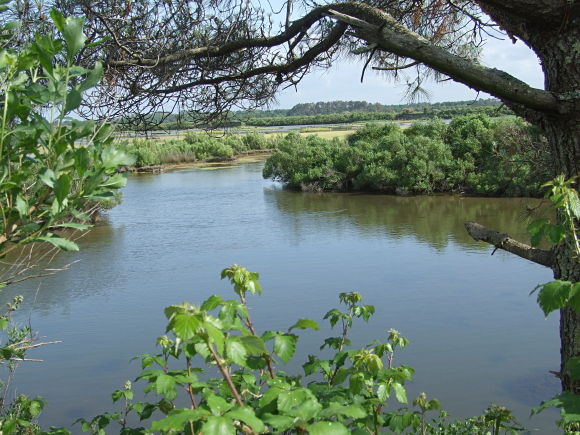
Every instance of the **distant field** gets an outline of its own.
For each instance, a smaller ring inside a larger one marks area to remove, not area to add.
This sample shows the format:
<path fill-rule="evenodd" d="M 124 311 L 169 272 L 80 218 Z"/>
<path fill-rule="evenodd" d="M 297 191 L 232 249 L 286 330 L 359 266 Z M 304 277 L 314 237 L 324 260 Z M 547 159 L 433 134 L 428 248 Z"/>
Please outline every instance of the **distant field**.
<path fill-rule="evenodd" d="M 315 132 L 317 131 L 300 132 L 301 135 L 306 136 L 317 135 L 325 139 L 329 139 L 336 138 L 345 139 L 349 136 L 355 132 L 355 130 L 332 130 L 330 131 L 323 131 Z"/>

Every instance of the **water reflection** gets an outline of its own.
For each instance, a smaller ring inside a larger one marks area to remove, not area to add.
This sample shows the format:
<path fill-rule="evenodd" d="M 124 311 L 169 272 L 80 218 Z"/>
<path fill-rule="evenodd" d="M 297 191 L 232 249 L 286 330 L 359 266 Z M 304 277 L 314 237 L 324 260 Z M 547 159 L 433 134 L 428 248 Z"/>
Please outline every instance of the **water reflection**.
<path fill-rule="evenodd" d="M 525 207 L 536 202 L 528 199 L 485 199 L 444 196 L 422 197 L 398 197 L 381 195 L 296 193 L 261 178 L 261 164 L 251 164 L 238 167 L 208 171 L 194 170 L 130 177 L 122 204 L 109 212 L 109 222 L 92 229 L 81 241 L 81 252 L 61 255 L 53 264 L 57 265 L 80 259 L 70 270 L 45 279 L 37 293 L 37 283 L 25 283 L 9 291 L 24 294 L 29 301 L 22 321 L 32 320 L 32 327 L 48 338 L 63 340 L 58 346 L 44 348 L 34 356 L 46 360 L 41 366 L 24 366 L 17 376 L 19 391 L 46 396 L 49 400 L 42 422 L 61 425 L 111 408 L 110 393 L 137 374 L 138 366 L 127 362 L 138 353 L 155 352 L 154 339 L 165 331 L 162 307 L 186 300 L 197 303 L 214 293 L 231 298 L 229 286 L 217 277 L 222 268 L 236 262 L 261 273 L 265 296 L 252 298 L 252 316 L 261 329 L 286 329 L 298 317 L 320 319 L 328 309 L 337 305 L 337 292 L 359 290 L 378 311 L 370 323 L 358 324 L 351 338 L 362 346 L 394 326 L 413 341 L 398 360 L 418 368 L 416 382 L 409 387 L 410 397 L 423 390 L 438 398 L 457 416 L 473 415 L 485 408 L 490 400 L 510 407 L 525 418 L 529 413 L 529 402 L 536 404 L 557 390 L 557 380 L 543 376 L 558 363 L 557 318 L 544 319 L 533 298 L 526 297 L 533 286 L 549 279 L 549 270 L 501 252 L 490 258 L 488 245 L 472 241 L 462 227 L 465 220 L 474 220 L 524 239 Z M 300 342 L 300 355 L 317 352 L 322 339 L 334 333 L 327 330 L 307 332 Z M 542 427 L 552 427 L 552 416 L 542 415 Z"/>
<path fill-rule="evenodd" d="M 265 195 L 270 203 L 274 204 L 280 216 L 295 233 L 297 237 L 309 232 L 312 226 L 322 231 L 351 231 L 355 229 L 364 237 L 376 237 L 381 234 L 395 240 L 405 237 L 411 237 L 438 250 L 446 248 L 451 241 L 456 243 L 467 249 L 490 249 L 487 245 L 475 241 L 465 232 L 464 221 L 474 221 L 509 234 L 524 241 L 530 239 L 525 230 L 527 223 L 527 209 L 537 206 L 538 200 L 530 198 L 476 198 L 446 195 L 405 197 L 384 195 L 322 193 L 302 193 L 278 189 L 266 189 Z"/>

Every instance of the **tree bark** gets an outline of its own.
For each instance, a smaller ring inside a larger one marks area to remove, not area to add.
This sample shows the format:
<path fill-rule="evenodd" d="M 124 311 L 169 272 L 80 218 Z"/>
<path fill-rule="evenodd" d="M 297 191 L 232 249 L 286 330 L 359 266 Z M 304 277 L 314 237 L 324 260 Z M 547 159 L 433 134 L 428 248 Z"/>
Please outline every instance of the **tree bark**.
<path fill-rule="evenodd" d="M 540 41 L 538 37 L 533 38 L 545 72 L 547 89 L 559 94 L 561 98 L 565 98 L 575 102 L 569 114 L 556 117 L 547 116 L 543 117 L 541 124 L 550 142 L 553 161 L 556 174 L 562 174 L 568 177 L 576 177 L 580 175 L 580 70 L 580 50 L 578 46 L 580 39 L 580 26 L 577 25 L 567 31 L 556 32 L 549 35 L 542 33 L 544 40 Z M 580 313 L 570 308 L 561 309 L 560 328 L 561 350 L 561 380 L 563 390 L 580 394 L 580 382 L 571 380 L 566 370 L 566 363 L 571 358 L 580 356 Z M 569 244 L 564 243 L 556 248 L 554 270 L 554 278 L 576 282 L 580 281 L 580 259 Z M 579 185 L 576 181 L 577 190 Z"/>
<path fill-rule="evenodd" d="M 554 176 L 562 174 L 568 178 L 580 176 L 580 67 L 580 47 L 580 16 L 579 5 L 569 2 L 538 0 L 520 0 L 512 2 L 497 0 L 476 0 L 483 10 L 512 35 L 521 39 L 533 49 L 540 59 L 545 78 L 545 89 L 550 92 L 563 104 L 564 110 L 549 114 L 528 106 L 520 105 L 504 100 L 504 102 L 518 114 L 544 130 L 548 139 L 553 162 Z M 560 310 L 561 367 L 560 374 L 563 390 L 580 394 L 580 381 L 572 382 L 566 370 L 566 363 L 571 358 L 580 356 L 580 313 L 570 308 Z M 580 259 L 568 243 L 563 243 L 554 249 L 552 270 L 556 279 L 576 282 L 580 281 Z M 521 7 L 521 3 L 536 3 L 533 14 L 525 13 Z M 580 183 L 576 182 L 577 190 Z"/>

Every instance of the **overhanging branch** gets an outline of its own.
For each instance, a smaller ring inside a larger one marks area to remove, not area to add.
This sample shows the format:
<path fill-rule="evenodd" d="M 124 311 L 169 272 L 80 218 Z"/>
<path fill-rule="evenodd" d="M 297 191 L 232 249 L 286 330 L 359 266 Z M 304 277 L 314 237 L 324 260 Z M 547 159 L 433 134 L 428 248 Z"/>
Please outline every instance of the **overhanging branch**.
<path fill-rule="evenodd" d="M 510 237 L 506 234 L 489 229 L 482 225 L 475 222 L 466 222 L 464 225 L 469 234 L 474 240 L 487 242 L 495 247 L 519 256 L 523 258 L 549 268 L 553 268 L 553 255 L 551 251 L 539 249 L 520 242 Z"/>
<path fill-rule="evenodd" d="M 177 52 L 156 58 L 142 58 L 136 57 L 121 60 L 113 59 L 106 60 L 106 64 L 112 67 L 138 66 L 151 67 L 202 58 L 208 58 L 223 57 L 248 48 L 254 48 L 258 47 L 269 48 L 278 46 L 283 44 L 298 36 L 300 40 L 310 27 L 319 20 L 325 8 L 319 7 L 314 9 L 300 19 L 295 21 L 281 33 L 275 36 L 267 37 L 235 40 L 221 45 L 212 46 L 212 45 L 181 50 Z"/>
<path fill-rule="evenodd" d="M 371 44 L 375 44 L 380 49 L 418 61 L 472 88 L 489 93 L 502 99 L 523 105 L 529 108 L 545 112 L 558 112 L 561 106 L 553 94 L 547 91 L 533 88 L 505 72 L 470 61 L 453 54 L 441 47 L 434 45 L 426 39 L 404 27 L 388 14 L 379 10 L 360 3 L 349 2 L 332 4 L 327 14 L 352 26 L 355 30 L 355 36 Z"/>
<path fill-rule="evenodd" d="M 242 72 L 238 74 L 219 76 L 207 79 L 201 78 L 197 80 L 171 87 L 149 91 L 153 94 L 167 94 L 176 92 L 202 85 L 213 85 L 225 82 L 229 82 L 246 79 L 260 75 L 271 74 L 280 75 L 290 73 L 308 65 L 314 61 L 316 57 L 330 49 L 341 37 L 347 29 L 347 25 L 343 23 L 339 22 L 334 27 L 326 38 L 314 46 L 300 57 L 294 59 L 288 63 L 271 65 L 248 70 Z"/>

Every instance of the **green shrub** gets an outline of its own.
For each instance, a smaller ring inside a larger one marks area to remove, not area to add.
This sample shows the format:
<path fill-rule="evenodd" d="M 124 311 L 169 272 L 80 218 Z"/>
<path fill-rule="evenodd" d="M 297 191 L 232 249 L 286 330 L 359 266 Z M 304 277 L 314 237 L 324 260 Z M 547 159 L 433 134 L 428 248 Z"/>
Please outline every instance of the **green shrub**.
<path fill-rule="evenodd" d="M 548 178 L 549 170 L 545 141 L 537 130 L 517 118 L 491 118 L 486 115 L 477 114 L 455 118 L 449 126 L 439 120 L 415 124 L 404 130 L 393 124 L 380 125 L 371 124 L 351 135 L 346 142 L 316 138 L 303 138 L 293 133 L 278 141 L 277 149 L 266 163 L 263 173 L 264 177 L 278 180 L 293 188 L 327 190 L 366 190 L 388 192 L 418 193 L 451 192 L 455 191 L 486 195 L 516 196 L 539 195 L 539 180 Z"/>
<path fill-rule="evenodd" d="M 198 306 L 187 303 L 166 307 L 167 335 L 157 338 L 160 353 L 140 355 L 142 370 L 136 380 L 144 385 L 144 392 L 157 394 L 147 401 L 135 401 L 132 382 L 127 382 L 124 388 L 112 394 L 113 401 L 122 405 L 116 412 L 99 415 L 90 420 L 78 419 L 83 431 L 100 434 L 106 431 L 127 434 L 186 434 L 223 435 L 275 433 L 324 435 L 398 433 L 463 435 L 497 433 L 503 430 L 513 433 L 523 429 L 507 409 L 492 404 L 482 416 L 450 424 L 443 410 L 434 420 L 427 415 L 440 409 L 440 402 L 422 393 L 409 405 L 405 385 L 415 375 L 412 367 L 395 364 L 395 355 L 410 342 L 394 329 L 388 330 L 383 341 L 376 340 L 363 347 L 353 347 L 348 335 L 356 320 L 368 321 L 375 314 L 375 307 L 362 304 L 362 296 L 356 292 L 339 294 L 340 307 L 329 310 L 324 316 L 332 328 L 338 327 L 338 335 L 324 339 L 321 348 L 324 356 L 308 355 L 300 373 L 289 374 L 283 367 L 297 354 L 300 331 L 321 329 L 313 319 L 299 319 L 285 330 L 258 332 L 252 319 L 247 297 L 262 293 L 258 275 L 236 264 L 223 270 L 221 276 L 231 282 L 237 301 L 214 295 Z M 132 428 L 130 424 L 138 419 L 141 427 Z"/>

